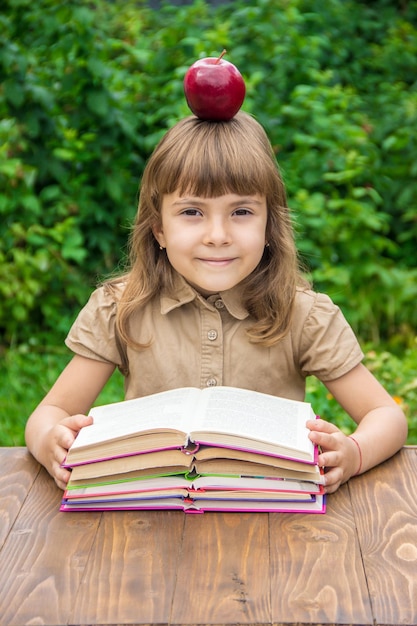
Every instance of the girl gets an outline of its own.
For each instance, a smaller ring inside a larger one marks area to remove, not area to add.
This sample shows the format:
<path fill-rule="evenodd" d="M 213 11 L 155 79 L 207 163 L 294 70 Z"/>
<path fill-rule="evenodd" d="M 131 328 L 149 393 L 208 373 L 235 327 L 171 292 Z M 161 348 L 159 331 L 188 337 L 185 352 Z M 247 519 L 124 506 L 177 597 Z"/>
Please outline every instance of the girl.
<path fill-rule="evenodd" d="M 70 473 L 60 466 L 79 430 L 93 421 L 86 414 L 116 367 L 125 375 L 125 399 L 185 386 L 225 385 L 246 388 L 303 401 L 307 375 L 316 375 L 358 425 L 354 436 L 348 437 L 335 426 L 321 419 L 307 422 L 311 440 L 321 446 L 319 464 L 325 468 L 326 493 L 332 493 L 353 475 L 363 472 L 391 456 L 404 444 L 407 434 L 406 416 L 361 362 L 363 355 L 352 331 L 339 310 L 327 296 L 313 292 L 299 271 L 291 221 L 282 181 L 270 143 L 260 124 L 242 111 L 228 122 L 208 122 L 191 116 L 179 122 L 162 139 L 147 164 L 142 181 L 138 213 L 131 237 L 129 272 L 97 288 L 72 327 L 65 343 L 76 354 L 27 422 L 26 439 L 29 450 L 43 464 L 61 488 L 65 488 Z"/>

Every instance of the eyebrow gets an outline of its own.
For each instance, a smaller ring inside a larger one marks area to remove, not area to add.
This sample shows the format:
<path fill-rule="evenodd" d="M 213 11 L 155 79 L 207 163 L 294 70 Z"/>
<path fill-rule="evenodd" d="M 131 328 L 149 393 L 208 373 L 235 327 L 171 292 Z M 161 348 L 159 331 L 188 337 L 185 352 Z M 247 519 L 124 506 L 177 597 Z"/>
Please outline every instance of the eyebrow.
<path fill-rule="evenodd" d="M 206 204 L 211 198 L 191 197 L 182 198 L 173 202 L 171 206 L 182 205 L 187 205 L 192 204 L 199 205 Z M 230 202 L 230 206 L 238 206 L 244 204 L 251 205 L 249 204 L 261 206 L 264 203 L 260 200 L 256 200 L 255 198 L 242 196 L 242 197 L 234 201 Z"/>

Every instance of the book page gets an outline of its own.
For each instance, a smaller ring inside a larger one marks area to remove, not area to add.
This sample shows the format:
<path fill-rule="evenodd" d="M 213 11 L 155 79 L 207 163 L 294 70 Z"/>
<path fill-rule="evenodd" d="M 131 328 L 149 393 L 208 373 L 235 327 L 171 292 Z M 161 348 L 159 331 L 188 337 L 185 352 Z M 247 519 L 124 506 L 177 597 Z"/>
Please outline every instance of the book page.
<path fill-rule="evenodd" d="M 193 407 L 200 394 L 200 390 L 195 388 L 181 388 L 136 399 L 95 407 L 91 409 L 90 413 L 93 417 L 94 421 L 93 425 L 85 427 L 81 430 L 73 444 L 72 448 L 78 448 L 96 443 L 127 437 L 139 432 L 154 430 L 178 430 L 187 435 L 188 414 L 195 414 Z"/>
<path fill-rule="evenodd" d="M 217 387 L 204 390 L 201 399 L 204 417 L 198 430 L 225 433 L 232 433 L 260 441 L 275 443 L 308 451 L 312 449 L 313 445 L 307 436 L 308 430 L 305 425 L 306 421 L 312 416 L 310 404 L 306 403 L 288 400 L 242 389 L 226 387 Z"/>

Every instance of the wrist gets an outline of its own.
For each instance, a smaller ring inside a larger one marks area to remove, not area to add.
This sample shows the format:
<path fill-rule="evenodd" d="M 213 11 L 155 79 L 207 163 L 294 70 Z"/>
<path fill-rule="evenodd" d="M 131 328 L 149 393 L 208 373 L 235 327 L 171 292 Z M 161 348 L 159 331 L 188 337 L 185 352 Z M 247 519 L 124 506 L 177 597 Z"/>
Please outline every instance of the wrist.
<path fill-rule="evenodd" d="M 351 476 L 356 476 L 360 474 L 362 469 L 363 462 L 362 453 L 361 447 L 357 440 L 353 435 L 349 435 L 349 439 L 351 439 L 354 443 L 358 453 L 358 462 L 357 471 Z"/>

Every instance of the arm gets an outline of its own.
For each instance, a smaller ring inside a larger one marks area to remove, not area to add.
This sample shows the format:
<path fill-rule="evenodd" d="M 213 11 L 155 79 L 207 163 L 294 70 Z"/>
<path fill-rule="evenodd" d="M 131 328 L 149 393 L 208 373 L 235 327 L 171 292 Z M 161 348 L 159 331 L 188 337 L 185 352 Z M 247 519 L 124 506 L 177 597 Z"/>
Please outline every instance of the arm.
<path fill-rule="evenodd" d="M 324 420 L 312 420 L 307 423 L 310 433 L 310 439 L 322 448 L 322 452 L 319 456 L 319 464 L 328 469 L 325 476 L 327 493 L 335 491 L 343 483 L 359 471 L 364 472 L 390 457 L 404 445 L 407 435 L 407 421 L 403 412 L 387 392 L 364 365 L 359 364 L 345 375 L 333 381 L 325 383 L 328 390 L 358 425 L 354 436 L 361 449 L 361 457 L 358 447 L 353 440 L 345 435 L 335 426 Z"/>
<path fill-rule="evenodd" d="M 92 423 L 92 418 L 86 415 L 115 368 L 112 364 L 105 363 L 76 355 L 69 363 L 48 393 L 29 418 L 26 426 L 25 437 L 28 448 L 33 455 L 47 470 L 53 477 L 60 488 L 64 489 L 69 478 L 71 472 L 61 467 L 68 450 L 81 428 Z"/>

